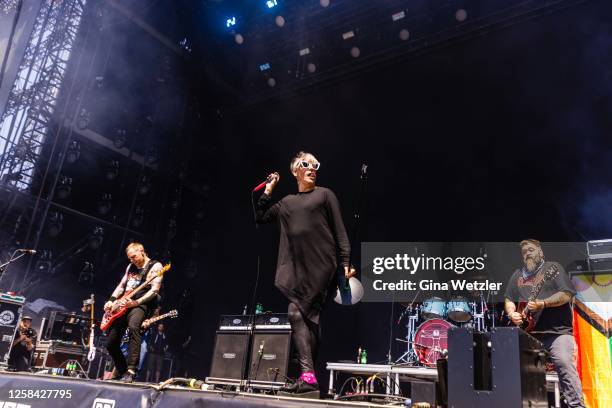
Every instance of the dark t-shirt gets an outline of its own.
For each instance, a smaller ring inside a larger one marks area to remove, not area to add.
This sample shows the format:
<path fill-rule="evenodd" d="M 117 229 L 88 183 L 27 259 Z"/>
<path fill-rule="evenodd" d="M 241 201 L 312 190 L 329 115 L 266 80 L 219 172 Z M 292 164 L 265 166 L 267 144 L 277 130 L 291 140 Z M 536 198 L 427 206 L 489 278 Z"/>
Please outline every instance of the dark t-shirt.
<path fill-rule="evenodd" d="M 523 279 L 522 270 L 518 268 L 513 274 L 508 283 L 505 294 L 506 298 L 515 302 L 521 301 L 526 302 L 531 294 L 533 286 L 540 282 L 545 274 L 553 264 L 557 266 L 559 271 L 556 277 L 551 280 L 545 282 L 540 292 L 536 297 L 537 300 L 543 300 L 558 292 L 562 291 L 567 292 L 574 296 L 576 293 L 575 289 L 563 267 L 559 263 L 553 262 L 545 262 L 541 269 L 533 275 Z M 537 321 L 534 329 L 530 334 L 572 334 L 572 326 L 573 316 L 570 302 L 558 307 L 547 307 L 539 313 L 534 316 Z"/>
<path fill-rule="evenodd" d="M 21 335 L 20 328 L 18 328 L 15 334 L 14 339 L 14 344 L 10 354 L 15 358 L 24 357 L 30 359 L 32 351 L 27 349 L 25 342 L 17 342 Z M 31 328 L 31 336 L 28 336 L 32 339 L 33 345 L 36 344 L 36 339 L 37 335 L 36 330 Z"/>

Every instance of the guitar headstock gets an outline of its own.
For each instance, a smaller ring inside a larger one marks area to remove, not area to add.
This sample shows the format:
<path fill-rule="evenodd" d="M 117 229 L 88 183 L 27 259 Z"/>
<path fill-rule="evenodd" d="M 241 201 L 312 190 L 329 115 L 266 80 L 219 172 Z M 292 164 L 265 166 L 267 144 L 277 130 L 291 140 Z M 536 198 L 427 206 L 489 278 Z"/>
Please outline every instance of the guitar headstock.
<path fill-rule="evenodd" d="M 156 273 L 157 278 L 158 277 L 162 277 L 170 268 L 171 270 L 171 263 L 167 263 L 169 264 L 164 265 L 162 269 Z"/>
<path fill-rule="evenodd" d="M 168 312 L 168 315 L 170 318 L 174 318 L 178 317 L 178 311 L 175 309 Z"/>

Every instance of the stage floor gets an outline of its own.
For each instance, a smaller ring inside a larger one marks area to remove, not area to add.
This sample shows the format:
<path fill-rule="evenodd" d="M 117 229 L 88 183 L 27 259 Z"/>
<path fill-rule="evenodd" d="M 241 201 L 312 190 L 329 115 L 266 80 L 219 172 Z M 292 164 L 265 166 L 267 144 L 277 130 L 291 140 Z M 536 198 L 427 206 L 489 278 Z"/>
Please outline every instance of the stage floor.
<path fill-rule="evenodd" d="M 185 407 L 280 407 L 296 408 L 301 407 L 309 408 L 326 407 L 379 407 L 390 406 L 361 402 L 347 402 L 328 400 L 317 400 L 238 392 L 207 391 L 176 387 L 169 387 L 159 391 L 154 384 L 140 383 L 127 384 L 115 382 L 23 373 L 0 372 L 0 408 L 70 407 L 97 408 L 114 408 L 125 407 L 129 408 L 166 407 L 180 408 Z"/>

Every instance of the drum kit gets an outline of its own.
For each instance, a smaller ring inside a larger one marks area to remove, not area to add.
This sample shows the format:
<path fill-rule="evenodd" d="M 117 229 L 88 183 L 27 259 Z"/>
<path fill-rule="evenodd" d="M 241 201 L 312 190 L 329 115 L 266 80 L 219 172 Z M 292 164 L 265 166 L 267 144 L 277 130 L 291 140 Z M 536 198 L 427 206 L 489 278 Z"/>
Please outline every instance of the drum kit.
<path fill-rule="evenodd" d="M 476 301 L 469 301 L 466 297 L 456 296 L 447 301 L 439 297 L 432 297 L 427 299 L 419 305 L 410 304 L 405 309 L 398 322 L 407 316 L 407 335 L 405 339 L 396 339 L 407 344 L 407 351 L 394 362 L 397 364 L 421 365 L 434 368 L 438 359 L 446 356 L 448 348 L 448 330 L 453 327 L 465 327 L 472 328 L 476 331 L 489 331 L 495 328 L 495 310 L 488 308 L 483 296 L 480 294 L 480 299 Z"/>

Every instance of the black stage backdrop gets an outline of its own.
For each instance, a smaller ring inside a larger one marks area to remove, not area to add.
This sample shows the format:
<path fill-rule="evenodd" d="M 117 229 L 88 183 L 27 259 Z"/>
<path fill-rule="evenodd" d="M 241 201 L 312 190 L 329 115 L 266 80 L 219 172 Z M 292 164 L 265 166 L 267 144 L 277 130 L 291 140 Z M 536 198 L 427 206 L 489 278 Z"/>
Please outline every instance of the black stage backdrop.
<path fill-rule="evenodd" d="M 278 239 L 277 226 L 254 228 L 249 190 L 273 171 L 279 171 L 282 178 L 275 194 L 279 198 L 297 188 L 288 168 L 291 157 L 301 149 L 313 152 L 322 163 L 317 184 L 334 189 L 341 203 L 346 224 L 352 234 L 352 214 L 359 185 L 359 170 L 363 161 L 369 165 L 367 205 L 364 210 L 362 241 L 516 241 L 528 237 L 555 241 L 605 238 L 612 234 L 610 175 L 612 170 L 610 104 L 611 31 L 604 23 L 612 17 L 611 8 L 600 1 L 584 4 L 407 61 L 400 61 L 333 85 L 316 87 L 286 98 L 258 105 L 241 113 L 220 119 L 215 129 L 221 146 L 222 168 L 210 201 L 215 202 L 215 222 L 210 225 L 209 260 L 206 281 L 197 305 L 204 323 L 198 337 L 202 374 L 207 374 L 217 314 L 239 313 L 252 296 L 259 254 L 261 276 L 257 298 L 267 310 L 284 311 L 287 303 L 273 285 Z M 325 361 L 355 358 L 359 345 L 369 350 L 369 362 L 385 361 L 390 338 L 404 337 L 406 328 L 390 323 L 391 304 L 361 304 L 350 308 L 329 304 L 323 319 L 323 346 L 319 357 L 320 377 Z M 401 354 L 401 344 L 393 340 L 394 359 Z M 395 305 L 395 321 L 401 306 Z"/>

